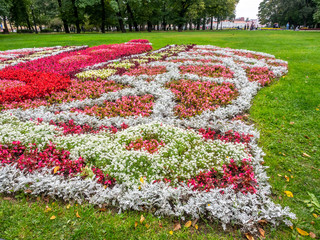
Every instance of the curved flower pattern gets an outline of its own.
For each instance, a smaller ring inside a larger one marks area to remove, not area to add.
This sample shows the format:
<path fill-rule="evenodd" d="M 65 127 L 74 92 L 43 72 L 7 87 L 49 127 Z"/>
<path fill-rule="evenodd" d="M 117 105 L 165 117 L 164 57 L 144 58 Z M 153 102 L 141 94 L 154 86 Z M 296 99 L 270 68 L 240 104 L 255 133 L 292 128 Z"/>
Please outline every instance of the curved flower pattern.
<path fill-rule="evenodd" d="M 157 209 L 154 214 L 164 216 L 190 216 L 194 218 L 204 217 L 220 221 L 225 228 L 227 224 L 235 224 L 254 234 L 258 222 L 262 219 L 277 225 L 282 221 L 291 226 L 290 218 L 296 218 L 289 210 L 273 203 L 269 197 L 271 189 L 262 163 L 264 154 L 261 148 L 257 145 L 259 134 L 253 127 L 241 121 L 241 115 L 250 108 L 252 99 L 258 90 L 286 74 L 288 63 L 268 54 L 244 50 L 205 46 L 187 45 L 177 46 L 173 45 L 151 52 L 151 45 L 148 40 L 138 39 L 124 44 L 105 45 L 93 47 L 66 48 L 65 52 L 52 49 L 37 58 L 37 51 L 30 49 L 12 52 L 0 52 L 0 62 L 5 62 L 7 67 L 0 71 L 0 172 L 0 193 L 24 190 L 27 183 L 33 194 L 46 194 L 80 202 L 85 200 L 98 205 L 105 204 L 117 207 L 121 210 L 133 209 L 141 211 Z M 10 61 L 21 54 L 22 63 Z"/>

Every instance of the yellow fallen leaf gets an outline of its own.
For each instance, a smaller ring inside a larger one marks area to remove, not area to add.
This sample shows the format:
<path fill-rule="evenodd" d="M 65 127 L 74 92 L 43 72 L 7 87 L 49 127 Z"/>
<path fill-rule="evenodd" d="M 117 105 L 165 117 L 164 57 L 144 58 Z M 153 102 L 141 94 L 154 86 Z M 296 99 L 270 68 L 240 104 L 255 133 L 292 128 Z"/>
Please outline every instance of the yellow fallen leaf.
<path fill-rule="evenodd" d="M 185 227 L 188 228 L 191 226 L 192 222 L 191 221 L 187 221 L 189 222 L 186 222 Z"/>
<path fill-rule="evenodd" d="M 143 215 L 141 215 L 140 220 L 141 225 L 145 219 Z"/>
<path fill-rule="evenodd" d="M 56 173 L 60 168 L 60 166 L 56 166 L 54 169 L 54 174 L 56 174 Z"/>
<path fill-rule="evenodd" d="M 199 225 L 195 224 L 195 229 L 198 230 L 198 226 Z"/>
<path fill-rule="evenodd" d="M 108 188 L 107 187 L 107 185 L 104 185 L 104 189 Z"/>
<path fill-rule="evenodd" d="M 135 229 L 137 227 L 138 223 L 139 222 L 135 221 Z"/>
<path fill-rule="evenodd" d="M 282 177 L 282 175 L 280 174 L 277 175 L 280 177 Z"/>
<path fill-rule="evenodd" d="M 145 227 L 148 228 L 151 226 L 149 224 L 145 224 Z"/>
<path fill-rule="evenodd" d="M 292 174 L 291 177 L 292 178 L 294 178 Z"/>
<path fill-rule="evenodd" d="M 291 172 L 291 169 L 288 169 L 289 172 Z"/>
<path fill-rule="evenodd" d="M 172 235 L 173 235 L 173 231 L 169 231 L 169 234 Z"/>
<path fill-rule="evenodd" d="M 290 179 L 286 174 L 285 177 L 287 181 L 288 183 Z"/>
<path fill-rule="evenodd" d="M 303 236 L 308 236 L 309 234 L 309 233 L 299 228 L 296 228 L 299 234 Z"/>
<path fill-rule="evenodd" d="M 284 191 L 285 194 L 286 192 L 287 197 L 293 197 L 293 193 L 290 191 Z"/>
<path fill-rule="evenodd" d="M 292 228 L 290 229 L 293 230 L 293 226 L 292 225 L 288 227 Z"/>
<path fill-rule="evenodd" d="M 245 235 L 248 240 L 254 240 L 254 238 L 250 233 L 246 233 Z"/>
<path fill-rule="evenodd" d="M 53 216 L 50 217 L 50 220 L 53 220 L 57 217 L 53 215 Z"/>
<path fill-rule="evenodd" d="M 45 211 L 46 212 L 50 212 L 52 209 L 50 207 L 46 206 Z"/>
<path fill-rule="evenodd" d="M 318 215 L 314 213 L 312 215 L 316 218 L 318 218 Z"/>
<path fill-rule="evenodd" d="M 69 204 L 65 207 L 68 209 L 72 206 Z"/>
<path fill-rule="evenodd" d="M 76 213 L 76 217 L 79 218 L 81 218 L 79 214 L 78 215 L 78 210 Z"/>
<path fill-rule="evenodd" d="M 144 183 L 144 180 L 141 176 L 140 181 L 142 183 Z"/>

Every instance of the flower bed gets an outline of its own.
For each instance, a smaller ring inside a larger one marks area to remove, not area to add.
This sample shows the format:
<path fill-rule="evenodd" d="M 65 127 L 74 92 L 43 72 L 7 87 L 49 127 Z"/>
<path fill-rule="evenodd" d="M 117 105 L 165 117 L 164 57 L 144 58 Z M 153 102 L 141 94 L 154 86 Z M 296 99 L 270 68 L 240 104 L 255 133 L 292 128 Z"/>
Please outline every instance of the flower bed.
<path fill-rule="evenodd" d="M 224 227 L 229 224 L 240 225 L 243 231 L 257 232 L 258 221 L 263 220 L 276 225 L 282 221 L 290 225 L 289 218 L 296 218 L 289 210 L 273 203 L 270 198 L 270 188 L 262 161 L 264 153 L 257 144 L 259 133 L 250 125 L 238 120 L 250 108 L 252 99 L 259 89 L 273 82 L 287 73 L 287 63 L 267 54 L 243 50 L 235 50 L 209 46 L 168 46 L 153 52 L 147 52 L 151 47 L 147 40 L 133 40 L 125 44 L 97 46 L 76 52 L 59 54 L 55 56 L 28 62 L 1 71 L 0 132 L 0 191 L 5 193 L 27 189 L 35 195 L 42 194 L 80 202 L 84 200 L 96 205 L 109 205 L 124 210 L 152 211 L 155 215 L 165 216 L 201 218 L 220 221 Z"/>

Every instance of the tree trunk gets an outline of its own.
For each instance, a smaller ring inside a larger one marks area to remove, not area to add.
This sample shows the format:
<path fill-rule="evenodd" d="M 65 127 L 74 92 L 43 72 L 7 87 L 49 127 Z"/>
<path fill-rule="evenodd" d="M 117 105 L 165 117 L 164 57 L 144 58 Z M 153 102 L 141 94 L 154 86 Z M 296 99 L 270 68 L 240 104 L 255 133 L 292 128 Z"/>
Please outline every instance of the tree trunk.
<path fill-rule="evenodd" d="M 80 26 L 80 22 L 78 12 L 78 10 L 75 3 L 75 0 L 71 0 L 73 8 L 74 14 L 74 16 L 76 20 L 75 25 L 76 23 L 76 28 L 78 35 L 81 31 Z"/>
<path fill-rule="evenodd" d="M 38 32 L 35 18 L 33 7 L 32 7 L 31 11 L 33 19 L 34 26 L 36 34 L 38 34 Z"/>
<path fill-rule="evenodd" d="M 102 13 L 101 24 L 101 32 L 104 33 L 105 33 L 105 25 L 106 17 L 105 4 L 105 0 L 101 0 L 100 2 L 101 2 Z"/>
<path fill-rule="evenodd" d="M 8 26 L 7 25 L 6 16 L 3 16 L 4 28 L 3 33 L 5 34 L 9 34 Z"/>
<path fill-rule="evenodd" d="M 62 6 L 62 1 L 60 0 L 58 0 L 59 10 L 61 15 L 61 19 L 63 23 L 64 27 L 65 33 L 70 33 L 70 32 L 67 21 L 64 16 Z"/>
<path fill-rule="evenodd" d="M 216 30 L 219 30 L 219 25 L 220 21 L 218 17 L 217 19 L 217 23 Z"/>
<path fill-rule="evenodd" d="M 202 30 L 206 30 L 206 15 L 204 15 L 202 27 Z"/>
<path fill-rule="evenodd" d="M 120 28 L 120 30 L 123 32 L 121 33 L 126 33 L 126 31 L 124 25 L 123 19 L 122 17 L 120 5 L 119 0 L 116 0 L 119 10 L 116 14 L 117 15 Z"/>
<path fill-rule="evenodd" d="M 136 32 L 137 32 L 139 31 L 137 22 L 136 21 L 131 8 L 129 3 L 127 1 L 127 10 L 129 14 L 129 16 L 131 19 Z M 129 26 L 130 28 L 130 25 Z"/>
<path fill-rule="evenodd" d="M 147 23 L 147 31 L 150 32 L 152 31 L 152 24 L 150 20 L 148 20 Z"/>
<path fill-rule="evenodd" d="M 192 20 L 190 20 L 189 25 L 189 30 L 193 30 L 192 23 L 193 25 Z"/>
<path fill-rule="evenodd" d="M 27 25 L 28 28 L 31 33 L 32 29 L 28 14 L 26 12 L 25 18 Z"/>
<path fill-rule="evenodd" d="M 200 30 L 201 20 L 202 19 L 198 19 L 197 21 L 197 25 L 196 29 L 199 30 Z"/>
<path fill-rule="evenodd" d="M 213 17 L 211 17 L 210 22 L 210 30 L 213 30 Z"/>

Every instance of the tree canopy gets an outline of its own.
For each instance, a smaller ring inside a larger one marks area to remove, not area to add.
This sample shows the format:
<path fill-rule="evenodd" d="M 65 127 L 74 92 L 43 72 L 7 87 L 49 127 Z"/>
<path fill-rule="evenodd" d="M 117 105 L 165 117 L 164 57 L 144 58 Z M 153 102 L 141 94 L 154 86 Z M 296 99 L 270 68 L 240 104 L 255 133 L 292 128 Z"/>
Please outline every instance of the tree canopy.
<path fill-rule="evenodd" d="M 219 21 L 234 18 L 235 14 L 235 7 L 239 0 L 48 0 L 44 1 L 40 0 L 0 0 L 0 14 L 1 18 L 20 31 L 27 31 L 31 32 L 46 31 L 54 29 L 57 31 L 74 32 L 79 33 L 88 29 L 95 29 L 104 32 L 107 30 L 116 30 L 124 32 L 128 31 L 153 30 L 166 30 L 173 27 L 181 31 L 189 26 L 189 29 L 196 25 L 199 30 L 201 24 L 203 30 L 211 17 L 211 23 L 213 18 Z"/>

